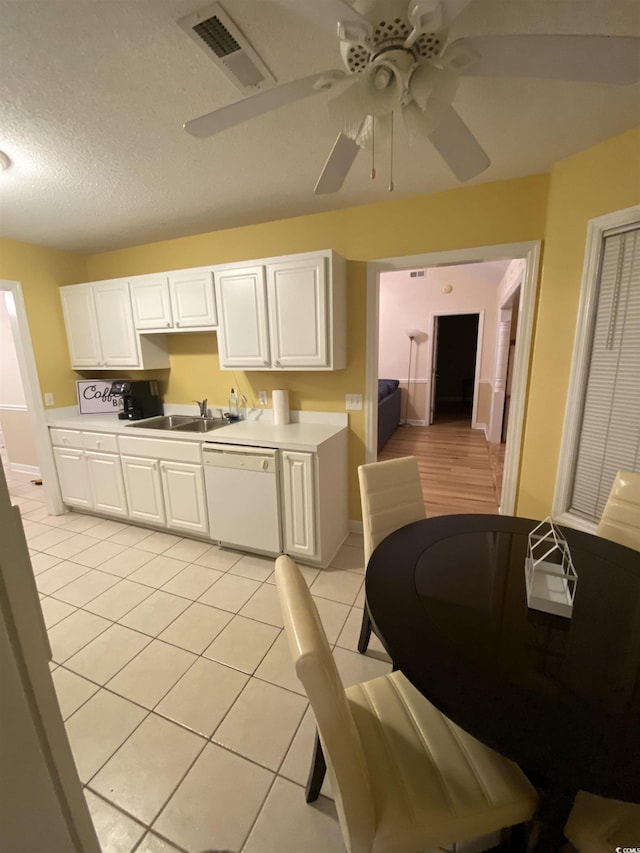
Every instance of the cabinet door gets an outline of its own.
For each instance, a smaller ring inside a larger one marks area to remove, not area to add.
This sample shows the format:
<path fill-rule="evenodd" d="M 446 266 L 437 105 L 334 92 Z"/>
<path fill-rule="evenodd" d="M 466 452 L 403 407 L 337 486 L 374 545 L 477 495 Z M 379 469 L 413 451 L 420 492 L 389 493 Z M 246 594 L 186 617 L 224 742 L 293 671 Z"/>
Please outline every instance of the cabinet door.
<path fill-rule="evenodd" d="M 92 508 L 92 500 L 87 473 L 86 457 L 84 451 L 55 447 L 53 449 L 61 492 L 64 503 L 73 506 Z"/>
<path fill-rule="evenodd" d="M 270 362 L 266 305 L 266 288 L 264 267 L 256 266 L 229 270 L 216 273 L 219 319 L 218 337 L 220 364 L 220 368 L 270 368 Z"/>
<path fill-rule="evenodd" d="M 121 463 L 119 455 L 94 452 L 86 452 L 86 463 L 94 509 L 99 512 L 103 512 L 118 516 L 127 516 L 127 507 Z"/>
<path fill-rule="evenodd" d="M 186 270 L 181 272 L 173 272 L 169 274 L 169 281 L 171 305 L 173 315 L 174 327 L 180 329 L 197 327 L 210 328 L 217 326 L 217 316 L 213 277 L 213 272 L 209 270 Z"/>
<path fill-rule="evenodd" d="M 327 283 L 324 257 L 313 257 L 304 259 L 269 264 L 267 268 L 268 307 L 272 365 L 277 368 L 303 367 L 314 368 L 329 366 L 328 359 Z"/>
<path fill-rule="evenodd" d="M 167 276 L 142 276 L 130 281 L 130 289 L 135 327 L 139 330 L 165 330 L 171 328 L 173 324 L 169 291 L 169 282 Z"/>
<path fill-rule="evenodd" d="M 204 492 L 203 466 L 183 463 L 161 462 L 161 472 L 168 527 L 203 534 L 208 533 L 208 522 Z"/>
<path fill-rule="evenodd" d="M 135 332 L 128 281 L 105 281 L 92 285 L 96 316 L 102 352 L 102 367 L 140 367 L 140 360 L 136 331 Z"/>
<path fill-rule="evenodd" d="M 102 354 L 100 346 L 92 286 L 88 284 L 60 288 L 60 294 L 72 368 L 100 367 L 102 362 Z"/>
<path fill-rule="evenodd" d="M 157 460 L 135 457 L 121 456 L 126 497 L 128 506 L 128 514 L 131 519 L 158 525 L 165 525 L 165 513 L 159 464 Z"/>
<path fill-rule="evenodd" d="M 282 451 L 282 459 L 285 553 L 310 557 L 317 557 L 316 534 L 316 514 L 314 460 L 313 453 Z"/>

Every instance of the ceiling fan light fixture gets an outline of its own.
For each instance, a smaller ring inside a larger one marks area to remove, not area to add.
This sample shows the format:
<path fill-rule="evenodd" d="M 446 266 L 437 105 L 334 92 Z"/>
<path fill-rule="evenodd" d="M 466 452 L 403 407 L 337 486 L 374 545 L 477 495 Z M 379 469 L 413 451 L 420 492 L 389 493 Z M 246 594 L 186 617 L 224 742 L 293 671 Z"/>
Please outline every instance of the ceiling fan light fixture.
<path fill-rule="evenodd" d="M 378 61 L 362 72 L 356 84 L 359 101 L 365 115 L 380 116 L 387 114 L 400 104 L 404 88 L 398 69 L 390 63 Z"/>

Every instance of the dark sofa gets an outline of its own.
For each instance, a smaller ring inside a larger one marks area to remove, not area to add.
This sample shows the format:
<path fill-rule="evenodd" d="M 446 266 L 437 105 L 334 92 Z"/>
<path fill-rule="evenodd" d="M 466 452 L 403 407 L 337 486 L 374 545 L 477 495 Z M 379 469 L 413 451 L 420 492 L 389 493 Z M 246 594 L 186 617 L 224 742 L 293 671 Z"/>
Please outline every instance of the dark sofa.
<path fill-rule="evenodd" d="M 377 449 L 379 453 L 399 424 L 401 417 L 401 391 L 399 387 L 399 380 L 391 379 L 378 379 L 378 436 Z"/>

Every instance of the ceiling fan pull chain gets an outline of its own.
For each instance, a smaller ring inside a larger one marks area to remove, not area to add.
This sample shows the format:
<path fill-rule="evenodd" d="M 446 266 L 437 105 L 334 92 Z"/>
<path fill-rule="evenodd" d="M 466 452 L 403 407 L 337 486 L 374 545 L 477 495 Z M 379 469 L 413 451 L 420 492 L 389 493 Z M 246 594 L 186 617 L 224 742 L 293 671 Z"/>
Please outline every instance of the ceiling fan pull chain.
<path fill-rule="evenodd" d="M 394 127 L 394 115 L 393 110 L 390 115 L 390 136 L 389 147 L 390 159 L 389 184 L 388 188 L 389 192 L 393 192 L 394 188 L 393 175 L 393 149 Z"/>
<path fill-rule="evenodd" d="M 374 180 L 376 176 L 375 161 L 375 118 L 371 117 L 372 126 L 371 143 L 371 149 L 372 153 L 371 162 L 371 169 L 370 176 L 371 180 Z"/>

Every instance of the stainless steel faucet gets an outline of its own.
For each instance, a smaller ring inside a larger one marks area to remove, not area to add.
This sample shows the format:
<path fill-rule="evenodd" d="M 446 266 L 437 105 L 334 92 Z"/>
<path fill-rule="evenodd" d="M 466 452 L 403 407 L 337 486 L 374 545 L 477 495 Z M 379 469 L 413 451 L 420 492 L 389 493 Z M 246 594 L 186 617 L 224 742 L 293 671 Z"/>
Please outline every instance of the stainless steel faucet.
<path fill-rule="evenodd" d="M 202 401 L 192 400 L 197 404 L 199 408 L 199 416 L 203 418 L 207 418 L 207 407 L 208 401 L 206 398 Z"/>

